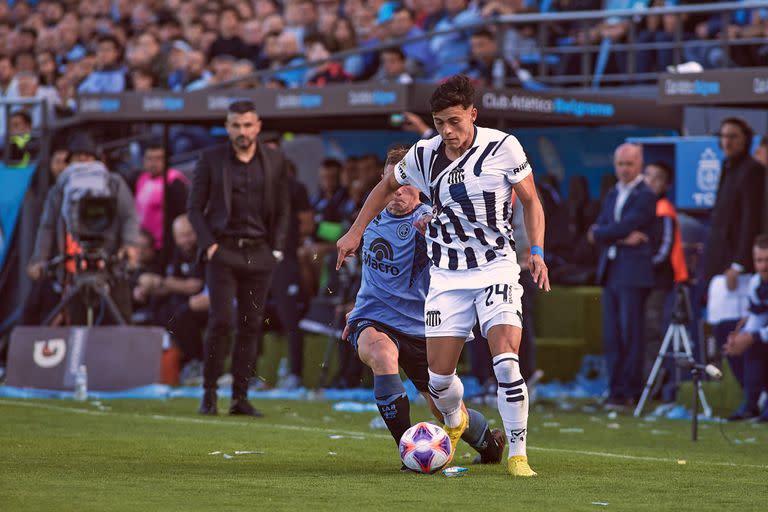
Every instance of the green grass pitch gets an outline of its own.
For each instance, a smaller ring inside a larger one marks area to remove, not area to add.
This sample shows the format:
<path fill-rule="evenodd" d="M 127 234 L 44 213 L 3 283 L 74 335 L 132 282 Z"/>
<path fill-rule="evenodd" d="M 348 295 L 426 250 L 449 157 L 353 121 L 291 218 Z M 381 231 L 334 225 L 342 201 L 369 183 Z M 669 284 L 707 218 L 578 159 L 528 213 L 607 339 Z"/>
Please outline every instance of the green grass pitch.
<path fill-rule="evenodd" d="M 470 447 L 461 443 L 454 463 L 471 468 L 465 476 L 456 478 L 401 473 L 394 443 L 385 430 L 373 430 L 367 426 L 376 413 L 335 413 L 330 402 L 260 402 L 266 418 L 199 417 L 194 400 L 104 402 L 102 407 L 89 402 L 0 400 L 0 511 L 126 511 L 327 510 L 335 512 L 367 510 L 534 511 L 622 510 L 729 511 L 764 510 L 768 476 L 768 426 L 749 423 L 724 425 L 727 441 L 716 423 L 701 424 L 699 442 L 691 443 L 689 422 L 661 420 L 651 422 L 620 415 L 614 420 L 602 412 L 567 412 L 538 403 L 530 415 L 529 458 L 540 476 L 534 479 L 511 479 L 503 466 L 468 466 Z M 412 407 L 412 420 L 430 419 L 425 406 Z M 501 421 L 494 410 L 482 409 L 497 427 Z M 235 451 L 256 451 L 264 453 L 235 455 Z M 226 411 L 227 401 L 220 400 L 220 411 Z"/>

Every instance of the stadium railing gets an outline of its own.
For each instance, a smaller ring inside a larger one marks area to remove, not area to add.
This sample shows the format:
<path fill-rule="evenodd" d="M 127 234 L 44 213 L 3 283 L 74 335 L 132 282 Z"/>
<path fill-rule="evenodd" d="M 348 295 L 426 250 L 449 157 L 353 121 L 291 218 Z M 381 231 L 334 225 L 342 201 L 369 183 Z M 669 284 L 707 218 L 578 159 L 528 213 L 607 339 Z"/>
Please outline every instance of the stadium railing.
<path fill-rule="evenodd" d="M 539 82 L 553 86 L 569 86 L 597 87 L 602 80 L 622 84 L 648 83 L 655 80 L 662 71 L 640 73 L 636 71 L 637 54 L 642 51 L 663 50 L 673 50 L 673 65 L 682 64 L 684 49 L 694 47 L 719 47 L 728 66 L 732 65 L 731 50 L 735 47 L 767 43 L 765 38 L 731 38 L 727 30 L 723 30 L 718 39 L 706 40 L 684 40 L 682 18 L 687 15 L 706 14 L 719 14 L 725 27 L 732 13 L 742 10 L 768 9 L 768 3 L 764 0 L 751 0 L 740 2 L 723 2 L 714 4 L 608 10 L 520 14 L 499 16 L 448 30 L 427 32 L 422 36 L 388 40 L 376 45 L 337 52 L 325 60 L 306 62 L 265 70 L 210 86 L 208 88 L 227 88 L 248 81 L 265 79 L 286 71 L 308 69 L 322 63 L 338 61 L 350 56 L 372 53 L 389 48 L 453 33 L 457 30 L 468 32 L 491 26 L 507 29 L 531 25 L 535 27 L 537 44 L 535 53 L 521 55 L 523 61 L 535 62 L 533 78 Z M 605 44 L 549 44 L 552 26 L 565 23 L 575 24 L 585 31 L 599 22 L 613 19 L 630 19 L 626 42 Z M 672 15 L 678 17 L 673 42 L 638 42 L 638 24 L 645 16 Z M 600 55 L 606 56 L 607 52 L 625 53 L 627 72 L 603 74 L 600 69 Z M 570 56 L 577 56 L 579 60 L 579 73 L 569 75 L 558 73 L 558 63 Z M 500 59 L 502 53 L 505 30 L 497 30 L 497 39 Z M 503 83 L 505 76 L 494 77 Z"/>

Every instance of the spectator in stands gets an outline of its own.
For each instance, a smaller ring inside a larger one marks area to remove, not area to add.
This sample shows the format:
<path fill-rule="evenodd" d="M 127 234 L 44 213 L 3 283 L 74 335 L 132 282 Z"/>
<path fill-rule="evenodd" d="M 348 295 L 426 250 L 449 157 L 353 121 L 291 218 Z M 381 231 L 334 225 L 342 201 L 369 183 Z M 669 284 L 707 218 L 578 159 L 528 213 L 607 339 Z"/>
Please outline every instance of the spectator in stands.
<path fill-rule="evenodd" d="M 55 182 L 67 166 L 69 158 L 69 154 L 66 148 L 57 148 L 52 151 L 49 164 L 51 177 L 51 183 Z"/>
<path fill-rule="evenodd" d="M 389 22 L 389 27 L 388 36 L 395 39 L 412 38 L 424 35 L 424 31 L 414 24 L 415 23 L 413 11 L 405 7 L 400 7 L 395 9 Z M 401 45 L 403 51 L 409 60 L 418 65 L 420 71 L 424 74 L 428 76 L 435 70 L 436 61 L 430 47 L 430 43 L 428 39 L 421 40 L 412 42 Z M 418 74 L 415 69 L 411 69 L 414 75 Z"/>
<path fill-rule="evenodd" d="M 495 35 L 487 29 L 482 29 L 473 33 L 470 39 L 470 46 L 471 50 L 469 63 L 464 73 L 472 79 L 478 81 L 482 86 L 489 87 L 520 87 L 521 83 L 517 76 L 516 66 L 514 66 L 506 59 L 502 59 L 504 67 L 504 74 L 503 83 L 496 84 L 493 74 L 494 63 L 498 57 L 498 49 Z"/>
<path fill-rule="evenodd" d="M 299 43 L 294 32 L 285 31 L 278 36 L 275 41 L 277 50 L 276 57 L 271 60 L 271 68 L 279 68 L 287 66 L 295 66 L 304 63 L 304 58 L 301 53 Z M 303 85 L 306 72 L 306 69 L 300 68 L 278 72 L 274 76 L 282 80 L 291 88 L 298 87 Z"/>
<path fill-rule="evenodd" d="M 197 238 L 186 214 L 182 214 L 173 221 L 173 232 L 175 247 L 172 260 L 166 268 L 164 276 L 147 272 L 139 278 L 139 284 L 134 290 L 134 296 L 138 299 L 153 301 L 154 321 L 167 328 L 174 341 L 181 351 L 181 366 L 192 365 L 181 373 L 188 377 L 192 374 L 201 375 L 201 367 L 203 359 L 203 334 L 208 318 L 207 310 L 195 311 L 192 307 L 193 298 L 202 292 L 205 274 L 204 266 L 197 258 Z"/>
<path fill-rule="evenodd" d="M 22 109 L 11 113 L 9 120 L 9 144 L 10 144 L 8 165 L 16 167 L 26 167 L 37 157 L 38 149 L 38 142 L 32 135 L 32 117 L 27 111 Z"/>
<path fill-rule="evenodd" d="M 166 211 L 170 218 L 175 219 L 186 211 L 186 206 L 189 182 L 185 175 L 176 169 L 170 168 L 165 173 L 166 159 L 166 151 L 162 143 L 156 142 L 148 145 L 144 151 L 143 158 L 144 171 L 139 176 L 136 183 L 135 203 L 140 225 L 144 229 L 153 235 L 155 241 L 156 249 L 161 250 L 164 246 L 164 216 Z"/>
<path fill-rule="evenodd" d="M 343 207 L 347 199 L 347 192 L 339 183 L 342 164 L 336 159 L 327 159 L 322 162 L 318 172 L 319 178 L 319 191 L 311 200 L 312 207 L 314 211 L 315 235 L 313 240 L 307 240 L 299 250 L 299 256 L 302 268 L 306 272 L 303 284 L 310 297 L 316 295 L 320 276 L 326 254 L 334 249 L 334 243 L 341 235 L 341 223 L 344 219 Z"/>
<path fill-rule="evenodd" d="M 438 22 L 445 17 L 446 11 L 444 7 L 445 1 L 443 0 L 423 0 L 417 3 L 415 21 L 416 25 L 426 32 L 430 32 L 434 30 Z"/>
<path fill-rule="evenodd" d="M 346 51 L 358 48 L 357 34 L 354 26 L 348 17 L 340 16 L 331 25 L 329 34 L 335 42 L 338 51 Z M 364 62 L 361 54 L 355 54 L 344 58 L 343 65 L 344 70 L 351 78 L 356 79 L 362 75 L 364 71 Z"/>
<path fill-rule="evenodd" d="M 28 51 L 20 51 L 15 54 L 14 59 L 14 66 L 17 72 L 23 72 L 36 73 L 36 64 L 35 53 Z"/>
<path fill-rule="evenodd" d="M 139 67 L 149 68 L 158 77 L 159 83 L 167 83 L 167 77 L 168 71 L 166 65 L 166 61 L 160 51 L 160 46 L 159 39 L 155 36 L 153 32 L 144 32 L 137 36 L 133 43 L 129 43 L 126 58 L 128 66 L 132 68 Z"/>
<path fill-rule="evenodd" d="M 297 53 L 302 53 L 307 50 L 301 43 L 309 36 L 318 33 L 317 26 L 317 13 L 313 0 L 294 0 L 284 5 L 285 27 L 285 32 L 294 34 L 299 45 Z"/>
<path fill-rule="evenodd" d="M 721 122 L 719 131 L 720 143 L 725 159 L 722 165 L 715 203 L 711 213 L 710 233 L 705 254 L 705 286 L 714 275 L 725 274 L 728 290 L 734 290 L 738 287 L 738 275 L 752 272 L 752 246 L 755 238 L 759 232 L 762 220 L 765 168 L 748 154 L 754 133 L 751 126 L 741 118 L 729 117 Z"/>
<path fill-rule="evenodd" d="M 234 79 L 234 65 L 235 61 L 233 57 L 229 55 L 219 55 L 212 60 L 211 67 L 214 73 L 206 78 L 205 76 L 188 85 L 186 90 L 190 91 L 197 90 L 216 84 L 228 81 Z"/>
<path fill-rule="evenodd" d="M 12 60 L 9 56 L 0 53 L 0 98 L 5 99 L 13 96 L 17 94 L 17 82 L 15 79 L 15 71 Z"/>
<path fill-rule="evenodd" d="M 647 15 L 642 18 L 640 31 L 636 41 L 641 44 L 652 43 L 671 43 L 674 39 L 678 24 L 678 16 L 670 14 L 663 15 Z M 636 56 L 636 69 L 638 73 L 646 73 L 656 71 L 665 71 L 673 62 L 673 48 L 660 48 L 637 51 Z M 653 0 L 651 7 L 662 7 L 666 4 L 666 0 Z"/>
<path fill-rule="evenodd" d="M 469 56 L 470 45 L 469 41 L 470 33 L 478 27 L 462 30 L 462 28 L 482 21 L 482 17 L 475 7 L 470 5 L 469 0 L 445 0 L 445 15 L 435 26 L 435 31 L 451 31 L 446 34 L 434 36 L 429 42 L 431 51 L 435 57 L 438 68 L 438 76 L 448 76 L 455 73 L 463 64 Z"/>
<path fill-rule="evenodd" d="M 600 261 L 598 269 L 598 281 L 603 287 L 603 343 L 609 379 L 606 407 L 621 408 L 630 405 L 639 398 L 642 388 L 644 351 L 643 336 L 643 314 L 645 301 L 654 278 L 652 263 L 652 248 L 647 241 L 632 245 L 624 243 L 633 231 L 640 231 L 649 239 L 655 216 L 655 196 L 645 183 L 642 174 L 642 150 L 638 145 L 623 144 L 615 151 L 614 164 L 618 184 L 607 195 L 596 223 L 589 229 L 588 238 L 601 247 Z"/>
<path fill-rule="evenodd" d="M 188 57 L 193 48 L 185 41 L 180 39 L 172 42 L 168 52 L 168 78 L 167 87 L 172 90 L 178 91 L 182 89 L 188 78 Z"/>
<path fill-rule="evenodd" d="M 182 86 L 187 90 L 191 90 L 191 85 L 196 82 L 203 84 L 208 82 L 213 74 L 206 68 L 205 54 L 199 50 L 194 50 L 188 53 L 187 58 L 186 76 L 185 77 Z"/>
<path fill-rule="evenodd" d="M 16 72 L 16 78 L 18 86 L 18 99 L 33 99 L 46 102 L 44 105 L 36 105 L 27 107 L 32 117 L 33 125 L 34 129 L 40 128 L 42 124 L 42 116 L 46 115 L 50 121 L 55 117 L 56 108 L 61 102 L 60 98 L 55 88 L 39 86 L 39 78 L 35 72 Z"/>
<path fill-rule="evenodd" d="M 55 87 L 56 81 L 60 75 L 56 66 L 56 54 L 52 51 L 43 51 L 37 53 L 36 61 L 40 84 L 46 86 Z"/>
<path fill-rule="evenodd" d="M 26 26 L 28 27 L 21 27 L 17 33 L 17 51 L 34 52 L 36 45 L 38 35 L 36 29 Z"/>
<path fill-rule="evenodd" d="M 732 356 L 744 355 L 744 401 L 737 411 L 728 418 L 730 421 L 741 420 L 759 416 L 758 421 L 762 423 L 768 422 L 768 406 L 764 407 L 761 415 L 759 409 L 759 400 L 762 393 L 768 391 L 768 312 L 768 252 L 768 235 L 763 234 L 755 239 L 753 249 L 753 265 L 756 272 L 749 281 L 749 314 L 743 323 L 729 336 L 725 349 L 726 354 Z"/>
<path fill-rule="evenodd" d="M 158 88 L 159 84 L 157 78 L 149 68 L 139 67 L 130 70 L 128 74 L 128 89 L 139 92 L 148 92 Z"/>
<path fill-rule="evenodd" d="M 79 23 L 76 17 L 70 18 L 62 19 L 58 26 L 58 36 L 59 46 L 57 52 L 59 68 L 65 68 L 71 63 L 76 62 L 86 56 L 86 49 L 79 39 Z"/>
<path fill-rule="evenodd" d="M 99 37 L 97 48 L 97 65 L 96 70 L 92 73 L 82 82 L 78 88 L 78 93 L 90 93 L 94 94 L 105 93 L 116 93 L 123 92 L 126 86 L 125 79 L 125 71 L 121 63 L 121 48 L 117 39 L 111 35 L 106 34 Z"/>
<path fill-rule="evenodd" d="M 323 86 L 329 83 L 343 83 L 351 81 L 351 77 L 345 72 L 341 63 L 334 61 L 329 62 L 324 62 L 311 68 L 306 79 L 306 85 L 313 86 Z M 308 63 L 312 63 L 328 59 L 335 48 L 328 48 L 328 39 L 324 36 L 318 34 L 308 36 L 304 42 L 305 51 Z"/>
<path fill-rule="evenodd" d="M 246 51 L 247 59 L 256 64 L 261 51 L 263 36 L 261 21 L 262 20 L 254 18 L 255 19 L 248 19 L 242 24 L 241 33 L 242 40 L 246 47 Z"/>
<path fill-rule="evenodd" d="M 381 65 L 374 79 L 383 83 L 397 83 L 405 85 L 413 83 L 413 79 L 407 70 L 406 56 L 399 47 L 389 47 L 380 51 L 380 59 Z"/>
<path fill-rule="evenodd" d="M 240 37 L 241 27 L 240 16 L 236 8 L 230 7 L 226 7 L 220 12 L 219 23 L 219 36 L 211 45 L 208 51 L 208 59 L 212 60 L 216 57 L 222 55 L 227 55 L 238 59 L 251 57 L 248 53 L 248 47 Z"/>

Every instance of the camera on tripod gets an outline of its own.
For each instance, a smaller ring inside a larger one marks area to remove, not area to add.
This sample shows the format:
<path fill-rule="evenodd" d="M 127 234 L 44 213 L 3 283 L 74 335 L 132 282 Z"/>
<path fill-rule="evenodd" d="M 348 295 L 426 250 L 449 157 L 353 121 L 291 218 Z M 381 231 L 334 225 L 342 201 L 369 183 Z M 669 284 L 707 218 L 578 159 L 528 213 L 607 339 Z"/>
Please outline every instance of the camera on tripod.
<path fill-rule="evenodd" d="M 685 285 L 679 284 L 675 286 L 675 300 L 671 319 L 672 323 L 680 325 L 688 325 L 692 316 L 692 312 L 688 289 Z"/>
<path fill-rule="evenodd" d="M 108 270 L 108 264 L 112 258 L 105 248 L 105 235 L 115 221 L 117 206 L 116 198 L 98 196 L 82 195 L 71 203 L 67 226 L 69 231 L 74 240 L 79 244 L 81 251 L 76 257 L 76 268 L 78 272 Z"/>

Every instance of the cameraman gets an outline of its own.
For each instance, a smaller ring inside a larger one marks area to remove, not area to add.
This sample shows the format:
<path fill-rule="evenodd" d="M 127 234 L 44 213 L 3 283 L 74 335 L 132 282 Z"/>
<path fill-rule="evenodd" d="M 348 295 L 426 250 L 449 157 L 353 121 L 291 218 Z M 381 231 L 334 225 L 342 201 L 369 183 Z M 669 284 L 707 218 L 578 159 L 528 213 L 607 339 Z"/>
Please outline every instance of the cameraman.
<path fill-rule="evenodd" d="M 82 191 L 77 188 L 84 180 L 79 179 L 78 173 L 89 173 L 93 176 L 105 175 L 105 183 L 109 194 L 116 198 L 115 220 L 101 233 L 105 260 L 99 268 L 109 273 L 108 261 L 118 255 L 126 256 L 129 266 L 134 266 L 137 260 L 138 222 L 133 199 L 129 188 L 117 174 L 110 173 L 99 159 L 95 144 L 88 135 L 80 134 L 73 137 L 68 146 L 70 156 L 69 163 L 47 195 L 31 261 L 27 269 L 28 275 L 34 280 L 40 280 L 50 259 L 58 255 L 64 258 L 64 271 L 58 273 L 59 280 L 65 285 L 70 285 L 76 272 L 75 259 L 82 251 L 79 243 L 70 231 L 71 227 L 65 221 L 65 213 L 70 206 L 65 204 L 65 197 L 73 196 Z M 111 292 L 125 318 L 130 318 L 130 291 L 126 282 L 113 278 Z M 83 298 L 79 297 L 70 309 L 70 324 L 76 325 L 84 323 L 85 317 Z"/>

